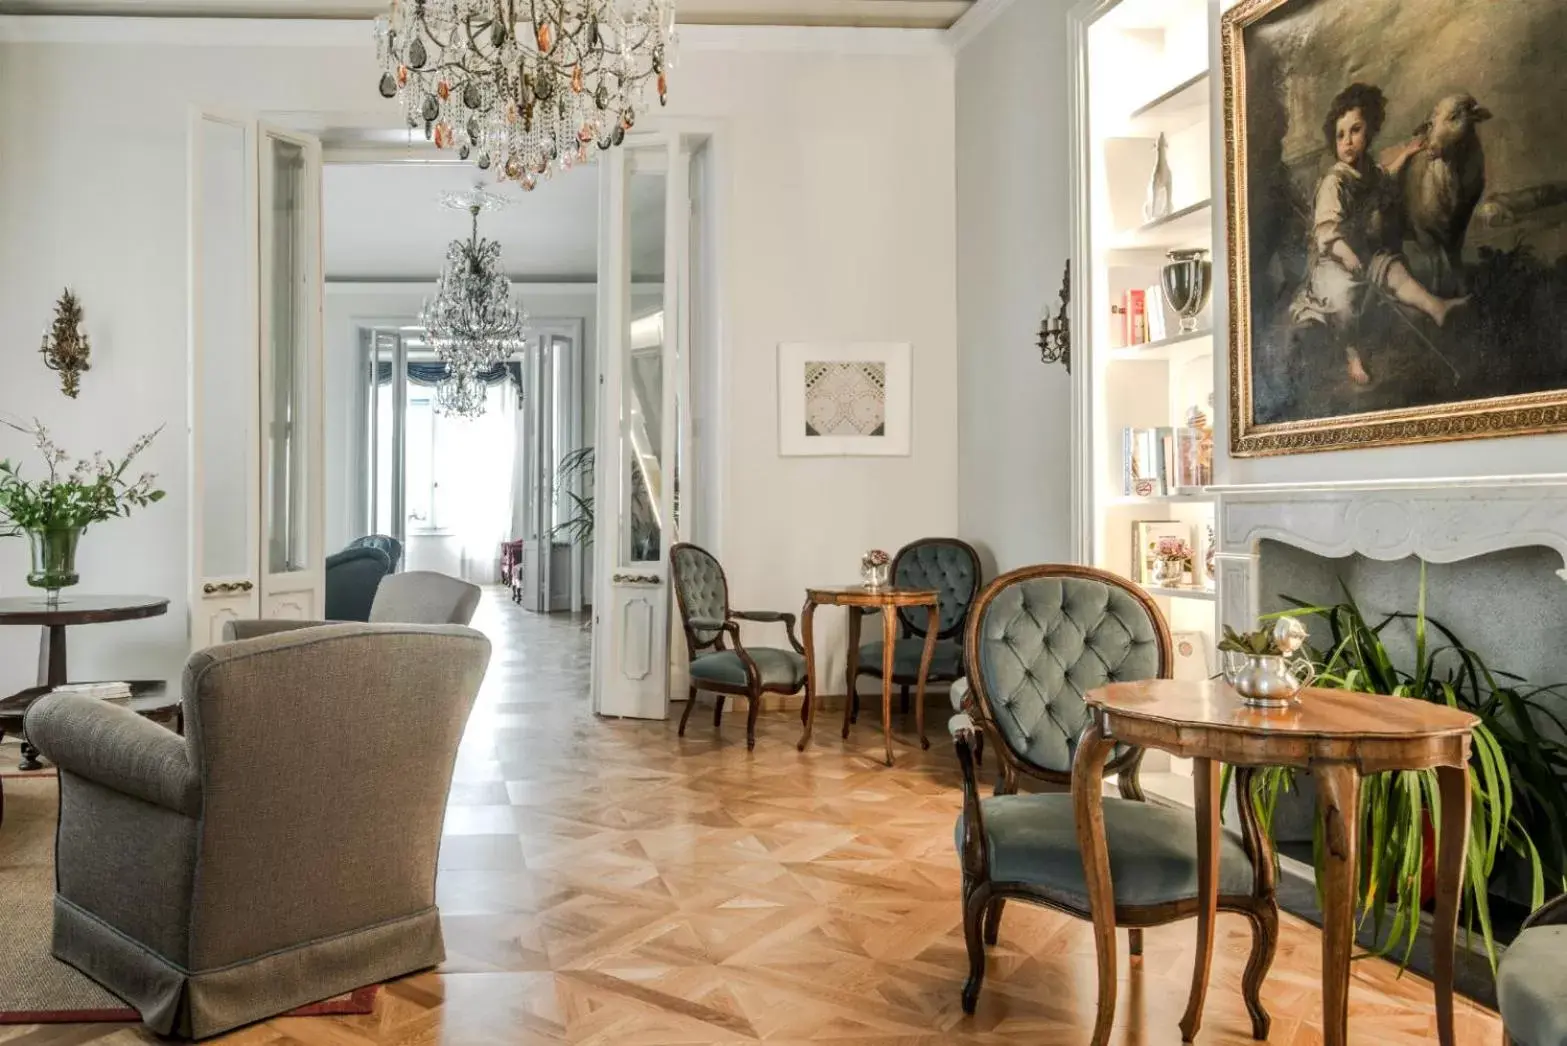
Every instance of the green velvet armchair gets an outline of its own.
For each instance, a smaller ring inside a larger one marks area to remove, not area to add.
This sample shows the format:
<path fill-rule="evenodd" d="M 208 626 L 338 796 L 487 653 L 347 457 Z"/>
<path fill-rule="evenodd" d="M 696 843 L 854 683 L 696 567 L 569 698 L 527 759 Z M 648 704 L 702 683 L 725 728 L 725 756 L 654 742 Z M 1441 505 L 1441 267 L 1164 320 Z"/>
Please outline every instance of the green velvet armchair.
<path fill-rule="evenodd" d="M 963 776 L 964 808 L 954 834 L 962 865 L 964 927 L 970 970 L 961 998 L 965 1012 L 974 1012 L 985 971 L 986 947 L 996 942 L 1005 901 L 1018 898 L 1084 919 L 1092 917 L 1070 793 L 1019 794 L 1020 776 L 1059 788 L 1069 786 L 1077 739 L 1090 720 L 1084 693 L 1109 682 L 1169 677 L 1172 665 L 1172 638 L 1160 611 L 1142 589 L 1113 574 L 1081 566 L 1043 565 L 1019 569 L 992 581 L 974 604 L 966 630 L 965 652 L 970 690 L 966 710 L 950 723 Z M 1196 828 L 1192 813 L 1147 803 L 1137 780 L 1142 750 L 1122 749 L 1105 768 L 1117 778 L 1121 798 L 1104 800 L 1104 814 L 1118 925 L 1130 927 L 1132 954 L 1141 954 L 1141 929 L 1194 916 L 1198 886 Z M 1221 839 L 1219 909 L 1244 914 L 1253 926 L 1253 947 L 1242 984 L 1255 1038 L 1266 1038 L 1270 1020 L 1260 1001 L 1260 988 L 1276 949 L 1277 911 L 1271 862 L 1251 859 L 1262 850 L 1252 803 L 1243 811 L 1242 834 L 1225 831 Z M 980 798 L 974 751 L 981 727 L 990 734 L 1000 768 L 995 796 Z M 1193 1033 L 1201 1014 L 1188 1013 Z M 1250 777 L 1241 777 L 1238 788 L 1250 789 Z M 1194 985 L 1192 1010 L 1202 996 Z"/>
<path fill-rule="evenodd" d="M 1567 1046 L 1567 894 L 1549 901 L 1527 919 L 1522 930 L 1502 956 L 1497 970 L 1497 998 L 1505 1032 L 1505 1042 L 1515 1046 Z"/>
<path fill-rule="evenodd" d="M 889 571 L 895 588 L 935 590 L 938 594 L 938 634 L 926 682 L 955 683 L 964 676 L 962 636 L 970 609 L 981 582 L 981 565 L 975 548 L 957 538 L 923 538 L 899 549 Z M 898 610 L 899 636 L 894 643 L 893 682 L 901 688 L 902 712 L 909 712 L 910 688 L 918 684 L 927 626 L 926 610 Z M 881 639 L 859 646 L 860 616 L 874 611 L 863 610 L 850 613 L 850 648 L 859 651 L 851 663 L 849 686 L 852 702 L 851 721 L 858 718 L 857 678 L 863 674 L 881 679 L 884 643 Z"/>
<path fill-rule="evenodd" d="M 803 648 L 796 635 L 796 616 L 789 613 L 766 611 L 735 611 L 730 608 L 726 576 L 718 560 L 705 550 L 690 543 L 677 543 L 670 548 L 671 572 L 690 656 L 689 673 L 691 681 L 688 701 L 677 731 L 683 738 L 699 692 L 715 694 L 714 728 L 720 728 L 726 696 L 748 698 L 747 749 L 754 749 L 756 726 L 763 694 L 796 695 L 809 687 Z M 740 621 L 784 624 L 792 649 L 746 646 L 741 639 Z"/>

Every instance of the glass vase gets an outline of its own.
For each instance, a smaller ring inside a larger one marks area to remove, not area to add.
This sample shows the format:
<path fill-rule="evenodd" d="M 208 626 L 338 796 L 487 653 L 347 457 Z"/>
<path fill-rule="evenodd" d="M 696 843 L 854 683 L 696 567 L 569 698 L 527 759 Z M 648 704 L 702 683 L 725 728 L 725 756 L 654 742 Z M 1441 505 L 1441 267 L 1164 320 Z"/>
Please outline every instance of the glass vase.
<path fill-rule="evenodd" d="M 882 590 L 888 587 L 889 583 L 890 563 L 874 563 L 867 561 L 862 561 L 861 569 L 862 581 L 865 588 L 874 591 Z"/>
<path fill-rule="evenodd" d="M 74 563 L 82 527 L 59 527 L 27 531 L 30 548 L 31 568 L 26 580 L 30 586 L 45 589 L 49 603 L 57 603 L 61 589 L 75 585 L 80 580 Z"/>

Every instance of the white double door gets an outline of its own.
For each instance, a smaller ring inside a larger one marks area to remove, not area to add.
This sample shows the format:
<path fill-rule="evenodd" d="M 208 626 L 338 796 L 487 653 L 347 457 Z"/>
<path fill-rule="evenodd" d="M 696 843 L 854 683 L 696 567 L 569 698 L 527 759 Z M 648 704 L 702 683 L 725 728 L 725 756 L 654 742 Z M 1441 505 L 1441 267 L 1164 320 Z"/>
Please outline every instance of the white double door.
<path fill-rule="evenodd" d="M 189 131 L 189 240 L 190 632 L 193 649 L 221 641 L 224 622 L 250 617 L 318 619 L 324 612 L 324 497 L 321 200 L 321 154 L 318 140 L 244 116 L 193 111 Z"/>

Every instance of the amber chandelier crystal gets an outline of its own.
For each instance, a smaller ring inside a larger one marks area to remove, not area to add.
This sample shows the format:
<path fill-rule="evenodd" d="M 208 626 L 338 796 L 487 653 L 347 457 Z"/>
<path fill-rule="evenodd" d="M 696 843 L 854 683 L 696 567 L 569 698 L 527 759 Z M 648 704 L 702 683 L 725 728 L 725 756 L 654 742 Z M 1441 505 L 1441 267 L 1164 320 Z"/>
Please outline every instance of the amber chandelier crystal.
<path fill-rule="evenodd" d="M 674 0 L 394 0 L 389 14 L 377 20 L 376 32 L 383 71 L 378 89 L 385 98 L 402 98 L 409 127 L 419 128 L 440 148 L 455 148 L 462 157 L 532 190 L 540 178 L 587 159 L 589 147 L 607 149 L 620 144 L 647 106 L 650 88 L 662 105 L 667 101 L 667 70 L 674 37 Z"/>

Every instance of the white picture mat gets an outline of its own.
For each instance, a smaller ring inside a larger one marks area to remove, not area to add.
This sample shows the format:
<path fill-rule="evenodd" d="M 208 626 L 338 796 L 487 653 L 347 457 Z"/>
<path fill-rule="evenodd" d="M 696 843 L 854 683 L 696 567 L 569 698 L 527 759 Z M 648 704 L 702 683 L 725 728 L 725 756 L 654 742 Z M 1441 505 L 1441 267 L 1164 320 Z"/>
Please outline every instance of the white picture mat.
<path fill-rule="evenodd" d="M 911 452 L 912 404 L 911 346 L 907 343 L 781 343 L 778 354 L 780 450 L 781 456 L 908 456 Z M 880 362 L 885 365 L 885 403 L 884 436 L 807 436 L 806 431 L 806 392 L 804 380 L 806 363 L 830 363 Z"/>

